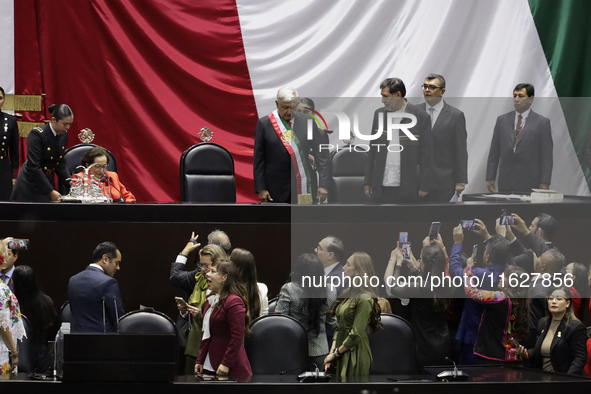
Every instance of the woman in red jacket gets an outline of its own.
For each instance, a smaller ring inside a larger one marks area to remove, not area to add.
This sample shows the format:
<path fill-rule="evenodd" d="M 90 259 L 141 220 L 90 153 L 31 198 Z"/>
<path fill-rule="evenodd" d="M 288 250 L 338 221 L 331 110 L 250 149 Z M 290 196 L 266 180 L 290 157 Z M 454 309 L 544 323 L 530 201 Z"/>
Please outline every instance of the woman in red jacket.
<path fill-rule="evenodd" d="M 109 162 L 109 156 L 104 148 L 96 146 L 86 151 L 81 160 L 81 165 L 87 167 L 93 164 L 89 172 L 103 187 L 110 187 L 110 197 L 116 202 L 135 203 L 137 198 L 121 183 L 116 172 L 106 171 L 107 166 Z M 73 176 L 73 181 L 84 176 L 84 172 L 79 172 Z"/>
<path fill-rule="evenodd" d="M 200 349 L 195 368 L 195 374 L 200 375 L 204 373 L 222 376 L 240 376 L 253 375 L 243 344 L 244 335 L 248 333 L 249 318 L 246 309 L 244 298 L 245 291 L 239 280 L 238 271 L 233 262 L 223 261 L 210 269 L 206 276 L 209 289 L 219 296 L 213 299 L 210 297 L 205 303 L 203 309 L 203 324 L 202 328 L 203 334 Z"/>

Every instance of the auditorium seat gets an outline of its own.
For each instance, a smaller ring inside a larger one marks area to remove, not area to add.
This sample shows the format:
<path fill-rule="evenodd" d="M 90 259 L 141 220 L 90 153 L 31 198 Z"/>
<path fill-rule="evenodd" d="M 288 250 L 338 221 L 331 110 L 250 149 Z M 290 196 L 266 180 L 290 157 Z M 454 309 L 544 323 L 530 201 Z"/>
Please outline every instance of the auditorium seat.
<path fill-rule="evenodd" d="M 166 315 L 158 311 L 136 310 L 127 313 L 119 318 L 119 332 L 122 333 L 149 334 L 172 334 L 177 335 L 176 324 Z"/>
<path fill-rule="evenodd" d="M 33 372 L 33 359 L 31 351 L 30 342 L 29 343 L 32 332 L 32 328 L 28 319 L 25 315 L 21 315 L 23 323 L 27 337 L 18 342 L 19 357 L 18 364 L 18 372 Z"/>
<path fill-rule="evenodd" d="M 208 203 L 236 203 L 236 189 L 233 157 L 227 149 L 215 143 L 199 143 L 191 147 L 182 154 L 180 162 L 180 186 L 181 202 Z"/>
<path fill-rule="evenodd" d="M 367 204 L 371 202 L 364 192 L 364 182 L 365 170 L 368 154 L 365 146 L 351 146 L 351 151 L 342 149 L 333 155 L 331 162 L 332 186 L 329 195 L 329 203 L 340 204 Z"/>
<path fill-rule="evenodd" d="M 416 355 L 416 343 L 413 331 L 409 323 L 404 319 L 396 315 L 387 313 L 381 313 L 381 320 L 384 328 L 376 333 L 369 335 L 369 342 L 373 358 L 373 362 L 370 371 L 370 375 L 382 375 L 386 374 L 409 375 L 420 373 Z"/>
<path fill-rule="evenodd" d="M 269 313 L 275 313 L 275 311 L 279 297 L 275 297 L 268 301 L 268 305 Z"/>
<path fill-rule="evenodd" d="M 69 300 L 68 300 L 61 306 L 60 311 L 60 323 L 67 322 L 72 323 L 73 321 L 73 317 L 70 306 Z"/>
<path fill-rule="evenodd" d="M 64 159 L 67 168 L 70 174 L 73 175 L 83 170 L 77 166 L 81 165 L 81 160 L 85 153 L 92 148 L 98 146 L 94 144 L 79 144 L 69 148 L 65 152 Z M 117 172 L 117 162 L 113 154 L 109 150 L 105 149 L 109 157 L 109 162 L 107 167 L 107 171 Z M 59 192 L 64 195 L 68 193 L 68 191 L 63 189 L 63 188 L 60 184 L 60 188 Z"/>
<path fill-rule="evenodd" d="M 306 368 L 308 363 L 308 344 L 307 333 L 301 324 L 295 319 L 289 316 L 277 314 L 269 314 L 258 318 L 253 321 L 251 327 L 251 333 L 246 339 L 245 349 L 254 375 L 277 375 L 284 371 L 288 374 L 298 374 Z"/>

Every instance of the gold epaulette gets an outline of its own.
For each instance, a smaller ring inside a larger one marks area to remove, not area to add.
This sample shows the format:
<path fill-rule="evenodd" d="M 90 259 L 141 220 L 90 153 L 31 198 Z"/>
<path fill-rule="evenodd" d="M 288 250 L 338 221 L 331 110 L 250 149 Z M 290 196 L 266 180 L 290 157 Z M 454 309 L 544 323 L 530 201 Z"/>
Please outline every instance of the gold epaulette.
<path fill-rule="evenodd" d="M 20 137 L 25 138 L 27 138 L 30 132 L 34 129 L 38 129 L 41 134 L 44 130 L 39 127 L 44 125 L 44 123 L 36 122 L 29 122 L 17 121 L 18 125 L 19 133 Z"/>

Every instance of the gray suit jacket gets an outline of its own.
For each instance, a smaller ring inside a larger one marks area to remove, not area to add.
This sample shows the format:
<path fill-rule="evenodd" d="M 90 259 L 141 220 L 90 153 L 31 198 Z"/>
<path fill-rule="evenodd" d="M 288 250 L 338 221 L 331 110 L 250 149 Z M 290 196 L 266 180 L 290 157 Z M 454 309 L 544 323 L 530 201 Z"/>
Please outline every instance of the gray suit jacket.
<path fill-rule="evenodd" d="M 328 346 L 325 323 L 333 328 L 336 327 L 336 320 L 335 316 L 329 317 L 326 316 L 332 305 L 336 300 L 336 292 L 327 288 L 327 297 L 320 311 L 320 325 L 318 334 L 309 326 L 308 321 L 309 314 L 307 298 L 302 287 L 298 284 L 293 282 L 287 282 L 281 289 L 278 302 L 276 308 L 276 312 L 288 315 L 294 318 L 300 322 L 306 330 L 308 337 L 308 349 L 310 357 L 322 356 L 328 354 Z"/>
<path fill-rule="evenodd" d="M 454 107 L 449 105 L 444 101 L 443 107 L 432 129 L 433 155 L 434 163 L 431 175 L 431 189 L 436 190 L 454 190 L 455 184 L 468 182 L 467 168 L 468 164 L 467 139 L 466 122 L 463 112 Z M 426 112 L 426 102 L 417 106 Z"/>
<path fill-rule="evenodd" d="M 495 127 L 488 159 L 486 175 L 486 180 L 495 180 L 498 167 L 499 168 L 498 185 L 498 191 L 531 192 L 531 188 L 539 188 L 540 183 L 550 184 L 553 164 L 553 144 L 549 119 L 536 113 L 532 110 L 528 117 L 515 150 L 515 127 L 514 123 L 515 110 L 498 117 Z"/>

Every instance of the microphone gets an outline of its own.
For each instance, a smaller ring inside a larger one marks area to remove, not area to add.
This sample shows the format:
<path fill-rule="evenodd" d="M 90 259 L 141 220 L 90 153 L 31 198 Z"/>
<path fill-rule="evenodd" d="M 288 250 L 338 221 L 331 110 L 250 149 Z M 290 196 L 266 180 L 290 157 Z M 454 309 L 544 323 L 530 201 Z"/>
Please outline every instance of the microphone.
<path fill-rule="evenodd" d="M 453 371 L 444 371 L 438 374 L 437 373 L 437 377 L 443 381 L 448 381 L 446 382 L 455 381 L 467 381 L 470 376 L 462 371 L 458 370 L 456 363 L 448 357 L 444 357 L 447 361 L 453 363 L 454 367 Z"/>
<path fill-rule="evenodd" d="M 298 375 L 298 379 L 300 379 L 300 383 L 324 382 L 331 381 L 332 375 L 325 372 L 320 372 L 318 366 L 314 363 L 309 365 L 315 365 L 315 372 L 310 372 L 310 371 L 302 373 L 303 374 Z"/>
<path fill-rule="evenodd" d="M 125 200 L 123 199 L 121 191 L 112 183 L 111 178 L 111 177 L 106 174 L 106 171 L 105 174 L 104 178 L 106 178 L 108 185 L 114 187 L 118 192 L 120 197 L 115 201 L 119 202 L 125 202 Z M 112 198 L 112 194 L 111 192 L 111 196 Z"/>
<path fill-rule="evenodd" d="M 293 372 L 294 371 L 303 369 L 313 365 L 316 366 L 316 364 L 312 363 L 308 364 L 305 364 L 307 365 L 297 367 L 289 370 L 285 370 L 280 372 L 279 375 L 283 375 L 289 372 Z"/>
<path fill-rule="evenodd" d="M 117 333 L 119 333 L 119 323 L 118 310 L 116 301 L 116 297 L 117 296 L 113 295 L 114 304 L 116 317 L 116 321 Z"/>
<path fill-rule="evenodd" d="M 450 359 L 446 356 L 445 359 L 449 362 L 453 363 L 454 367 L 454 376 L 457 376 L 458 371 L 457 366 L 455 362 L 456 361 L 454 361 Z"/>
<path fill-rule="evenodd" d="M 105 304 L 105 296 L 102 296 L 102 300 L 103 314 L 103 319 L 104 335 L 106 332 L 106 321 Z"/>

